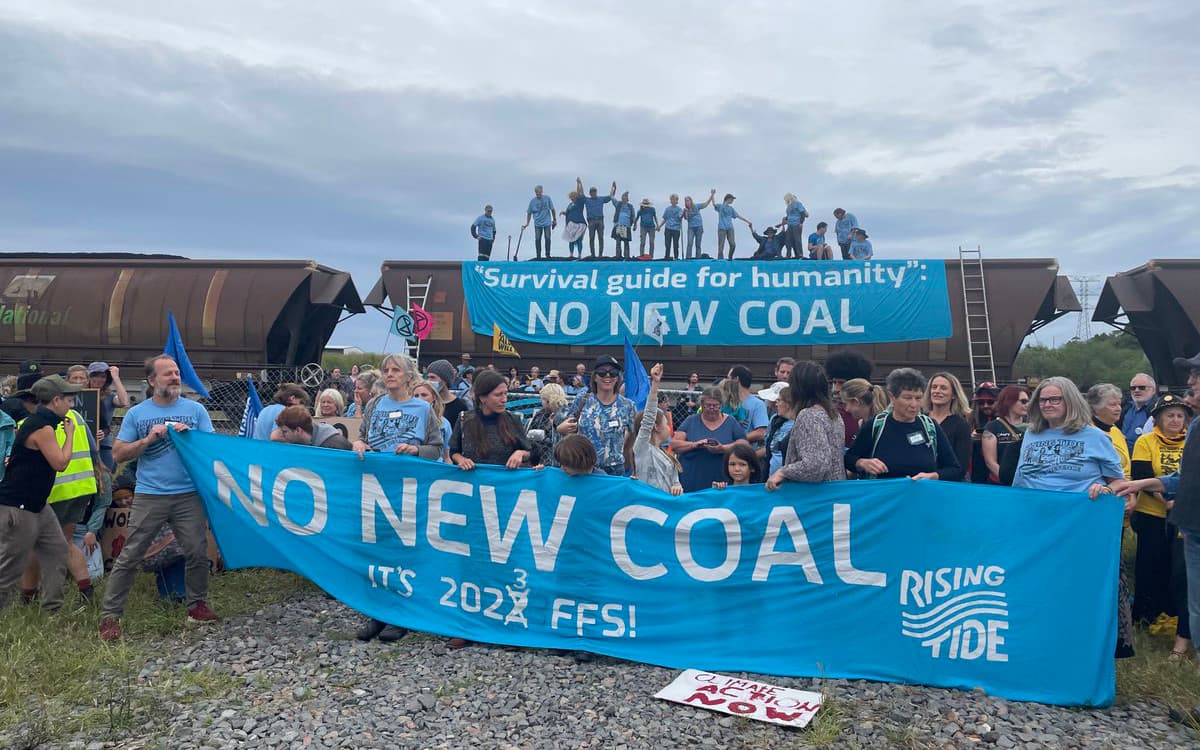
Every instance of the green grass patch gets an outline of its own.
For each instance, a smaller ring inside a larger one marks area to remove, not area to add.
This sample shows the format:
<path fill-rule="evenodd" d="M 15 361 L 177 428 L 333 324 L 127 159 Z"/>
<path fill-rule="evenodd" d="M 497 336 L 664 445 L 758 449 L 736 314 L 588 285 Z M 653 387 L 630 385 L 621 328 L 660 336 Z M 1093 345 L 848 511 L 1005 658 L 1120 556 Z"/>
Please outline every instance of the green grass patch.
<path fill-rule="evenodd" d="M 1175 663 L 1168 660 L 1174 641 L 1174 635 L 1152 635 L 1140 630 L 1135 636 L 1136 657 L 1117 661 L 1117 691 L 1119 700 L 1151 702 L 1173 709 L 1188 717 L 1191 709 L 1200 704 L 1200 670 L 1191 656 L 1181 662 Z M 1193 729 L 1200 730 L 1200 725 L 1193 720 L 1188 720 Z"/>
<path fill-rule="evenodd" d="M 163 713 L 157 695 L 169 688 L 183 700 L 199 700 L 229 694 L 242 685 L 239 679 L 206 666 L 165 677 L 166 684 L 139 686 L 138 675 L 150 656 L 163 655 L 163 638 L 190 640 L 202 638 L 205 630 L 187 625 L 185 606 L 160 602 L 152 575 L 139 575 L 122 621 L 125 638 L 114 644 L 104 644 L 98 639 L 99 605 L 84 606 L 70 585 L 62 611 L 51 615 L 34 606 L 16 606 L 0 611 L 0 735 L 10 735 L 7 741 L 18 747 L 33 748 L 84 732 L 92 739 L 118 738 L 147 716 Z M 271 604 L 287 601 L 314 588 L 294 574 L 258 569 L 226 572 L 212 579 L 209 603 L 222 618 L 249 614 Z"/>

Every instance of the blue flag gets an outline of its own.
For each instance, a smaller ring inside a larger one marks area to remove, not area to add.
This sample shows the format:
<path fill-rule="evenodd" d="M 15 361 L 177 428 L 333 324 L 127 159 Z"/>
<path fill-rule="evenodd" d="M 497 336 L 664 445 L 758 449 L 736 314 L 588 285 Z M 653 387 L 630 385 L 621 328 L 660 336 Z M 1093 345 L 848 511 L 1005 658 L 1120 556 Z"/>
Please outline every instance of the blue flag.
<path fill-rule="evenodd" d="M 246 401 L 243 418 L 239 428 L 239 434 L 244 437 L 253 438 L 257 419 L 262 410 L 263 406 L 252 377 L 247 376 L 248 394 Z"/>
<path fill-rule="evenodd" d="M 629 338 L 625 335 L 624 344 L 624 370 L 625 396 L 635 403 L 639 410 L 644 409 L 650 388 L 650 381 L 647 372 L 639 358 Z"/>
<path fill-rule="evenodd" d="M 204 398 L 208 398 L 209 394 L 193 367 L 187 354 L 172 311 L 168 311 L 169 329 L 167 340 L 164 349 L 164 353 L 174 358 L 178 364 L 182 382 L 190 387 Z"/>

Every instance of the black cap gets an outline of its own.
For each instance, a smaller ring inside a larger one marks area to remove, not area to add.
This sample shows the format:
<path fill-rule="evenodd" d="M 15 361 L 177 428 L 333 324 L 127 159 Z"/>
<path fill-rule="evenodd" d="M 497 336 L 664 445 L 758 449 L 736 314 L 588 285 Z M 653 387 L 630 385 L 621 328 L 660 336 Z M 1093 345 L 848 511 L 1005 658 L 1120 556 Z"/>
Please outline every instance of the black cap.
<path fill-rule="evenodd" d="M 606 366 L 609 366 L 613 367 L 619 371 L 622 370 L 621 366 L 618 360 L 610 355 L 600 355 L 595 361 L 593 368 L 594 371 Z"/>
<path fill-rule="evenodd" d="M 41 370 L 40 364 L 38 362 L 31 360 L 26 360 L 21 362 L 18 368 L 18 375 L 31 375 L 36 374 L 40 376 Z"/>

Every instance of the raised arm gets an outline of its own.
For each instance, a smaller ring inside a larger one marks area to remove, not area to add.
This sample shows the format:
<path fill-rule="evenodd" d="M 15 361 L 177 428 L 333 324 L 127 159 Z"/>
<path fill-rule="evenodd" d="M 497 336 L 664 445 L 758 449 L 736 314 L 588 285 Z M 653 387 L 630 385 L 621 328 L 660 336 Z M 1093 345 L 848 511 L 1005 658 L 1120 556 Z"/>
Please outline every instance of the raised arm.
<path fill-rule="evenodd" d="M 130 406 L 130 398 L 126 389 L 120 377 L 119 367 L 115 366 L 110 366 L 109 371 L 112 378 L 112 384 L 115 396 L 114 401 L 115 405 L 122 408 L 126 408 Z"/>

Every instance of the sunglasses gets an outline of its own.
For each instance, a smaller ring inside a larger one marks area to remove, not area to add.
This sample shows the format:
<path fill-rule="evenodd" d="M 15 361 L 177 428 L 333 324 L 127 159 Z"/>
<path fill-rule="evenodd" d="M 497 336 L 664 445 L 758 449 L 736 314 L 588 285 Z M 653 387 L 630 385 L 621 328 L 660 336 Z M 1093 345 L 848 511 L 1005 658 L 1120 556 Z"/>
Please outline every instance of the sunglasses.
<path fill-rule="evenodd" d="M 1131 390 L 1150 390 L 1153 388 L 1148 385 L 1135 385 L 1131 386 Z"/>
<path fill-rule="evenodd" d="M 597 377 L 608 378 L 614 378 L 619 375 L 619 371 L 615 370 L 607 369 L 605 370 L 599 370 L 595 373 Z"/>

